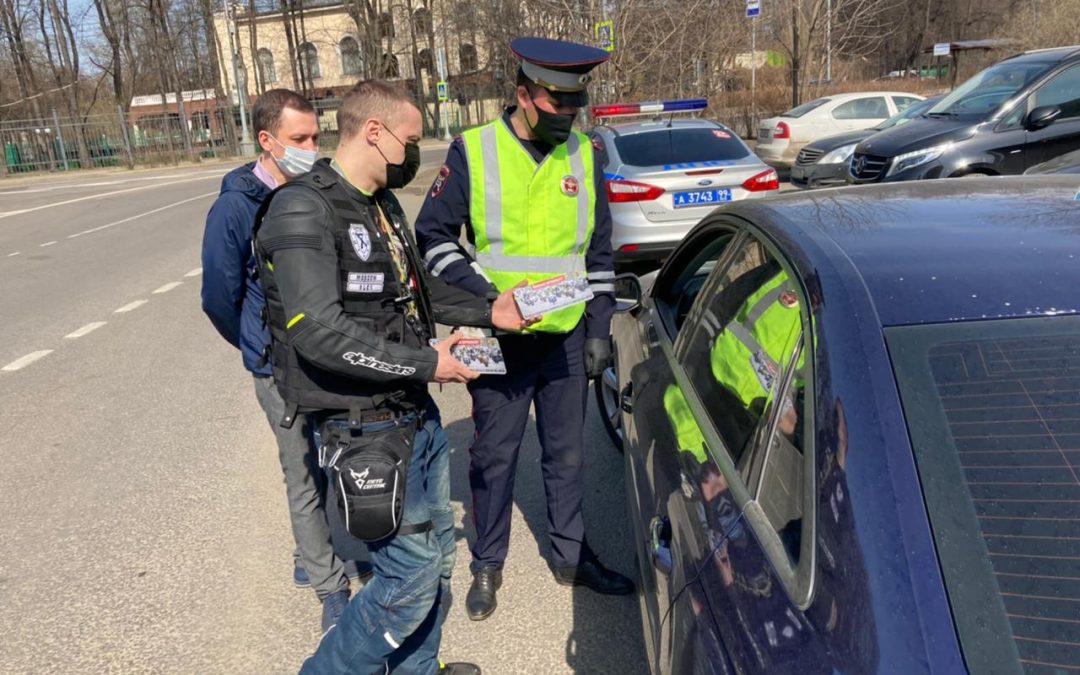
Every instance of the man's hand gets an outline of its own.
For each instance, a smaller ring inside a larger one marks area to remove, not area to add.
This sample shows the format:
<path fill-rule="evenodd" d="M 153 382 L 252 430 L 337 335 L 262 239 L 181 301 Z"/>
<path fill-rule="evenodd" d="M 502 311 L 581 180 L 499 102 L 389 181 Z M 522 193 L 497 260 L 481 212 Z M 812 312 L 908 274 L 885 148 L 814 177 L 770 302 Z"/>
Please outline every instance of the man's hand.
<path fill-rule="evenodd" d="M 451 355 L 450 349 L 459 342 L 463 336 L 460 332 L 455 332 L 434 347 L 438 355 L 438 362 L 433 381 L 437 383 L 465 383 L 478 378 L 479 374 L 468 368 Z"/>
<path fill-rule="evenodd" d="M 611 358 L 612 353 L 610 339 L 606 338 L 590 338 L 586 340 L 585 349 L 585 365 L 587 377 L 591 379 L 599 378 L 607 367 Z"/>
<path fill-rule="evenodd" d="M 510 331 L 519 331 L 538 322 L 541 317 L 534 317 L 526 320 L 522 315 L 513 296 L 512 288 L 499 294 L 492 305 L 492 323 L 495 328 Z M 514 288 L 520 288 L 527 285 L 527 281 L 521 280 Z"/>

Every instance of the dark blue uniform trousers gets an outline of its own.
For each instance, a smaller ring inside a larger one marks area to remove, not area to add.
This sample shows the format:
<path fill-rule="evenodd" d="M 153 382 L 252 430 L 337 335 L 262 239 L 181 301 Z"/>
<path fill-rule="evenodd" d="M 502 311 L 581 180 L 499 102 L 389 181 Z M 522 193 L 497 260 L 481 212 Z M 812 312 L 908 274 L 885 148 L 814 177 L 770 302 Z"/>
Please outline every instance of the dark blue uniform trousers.
<path fill-rule="evenodd" d="M 542 449 L 541 463 L 547 502 L 548 529 L 553 551 L 552 562 L 557 567 L 578 565 L 584 550 L 583 499 L 583 431 L 587 384 L 584 365 L 584 321 L 568 334 L 509 335 L 499 337 L 508 372 L 504 375 L 483 375 L 468 385 L 473 401 L 475 437 L 471 450 L 470 479 L 477 536 L 472 548 L 472 572 L 486 566 L 502 567 L 508 552 L 516 463 L 531 404 L 535 403 L 537 430 Z"/>

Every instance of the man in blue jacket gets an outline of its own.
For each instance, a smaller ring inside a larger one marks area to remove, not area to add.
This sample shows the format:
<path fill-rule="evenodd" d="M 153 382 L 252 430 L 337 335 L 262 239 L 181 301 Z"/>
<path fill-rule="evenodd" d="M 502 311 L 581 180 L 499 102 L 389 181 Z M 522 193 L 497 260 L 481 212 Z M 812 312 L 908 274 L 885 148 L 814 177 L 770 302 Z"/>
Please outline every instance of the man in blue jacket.
<path fill-rule="evenodd" d="M 299 421 L 288 429 L 280 426 L 286 407 L 273 382 L 268 347 L 270 339 L 263 316 L 265 303 L 263 290 L 255 276 L 256 263 L 251 249 L 252 229 L 256 213 L 265 198 L 278 186 L 311 169 L 317 155 L 319 128 L 314 108 L 304 97 L 287 89 L 275 89 L 260 95 L 252 111 L 252 121 L 262 153 L 256 161 L 237 168 L 223 178 L 220 195 L 208 213 L 202 251 L 203 270 L 202 307 L 219 333 L 242 352 L 244 366 L 253 376 L 257 398 L 276 436 L 285 481 L 293 533 L 296 542 L 294 580 L 298 587 L 312 586 L 323 605 L 323 630 L 334 624 L 347 604 L 349 587 L 343 563 L 334 552 L 320 483 L 323 479 L 314 449 L 310 427 Z"/>

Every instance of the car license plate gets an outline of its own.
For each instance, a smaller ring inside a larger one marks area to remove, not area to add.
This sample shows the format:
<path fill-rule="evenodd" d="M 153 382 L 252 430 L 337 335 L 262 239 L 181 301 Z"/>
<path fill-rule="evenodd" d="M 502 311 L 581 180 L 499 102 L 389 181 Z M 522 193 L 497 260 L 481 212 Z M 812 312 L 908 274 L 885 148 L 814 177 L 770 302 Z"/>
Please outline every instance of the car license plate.
<path fill-rule="evenodd" d="M 771 129 L 763 128 L 758 131 L 759 140 L 769 140 L 771 137 Z"/>
<path fill-rule="evenodd" d="M 732 201 L 731 189 L 713 189 L 711 190 L 701 190 L 681 192 L 677 192 L 673 194 L 673 204 L 676 209 L 681 208 L 721 203 Z"/>

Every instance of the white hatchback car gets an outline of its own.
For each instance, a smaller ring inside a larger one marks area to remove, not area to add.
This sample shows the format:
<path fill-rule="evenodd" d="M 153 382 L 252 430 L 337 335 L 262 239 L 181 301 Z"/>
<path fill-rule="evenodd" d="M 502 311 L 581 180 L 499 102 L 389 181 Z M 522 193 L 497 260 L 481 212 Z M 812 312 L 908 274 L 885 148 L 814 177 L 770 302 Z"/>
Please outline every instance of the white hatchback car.
<path fill-rule="evenodd" d="M 924 98 L 916 94 L 897 92 L 859 92 L 833 95 L 816 99 L 796 107 L 776 117 L 764 119 L 759 124 L 758 141 L 754 151 L 761 159 L 772 166 L 791 167 L 800 149 L 808 143 L 819 138 L 840 133 L 870 128 Z"/>

